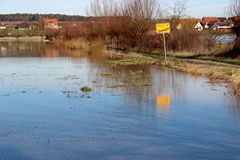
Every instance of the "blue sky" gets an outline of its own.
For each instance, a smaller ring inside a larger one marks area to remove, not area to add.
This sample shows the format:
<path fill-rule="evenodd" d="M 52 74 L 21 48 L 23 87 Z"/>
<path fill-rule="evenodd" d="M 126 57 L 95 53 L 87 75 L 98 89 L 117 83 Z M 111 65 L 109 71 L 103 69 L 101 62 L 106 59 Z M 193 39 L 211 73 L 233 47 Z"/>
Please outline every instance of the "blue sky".
<path fill-rule="evenodd" d="M 90 0 L 43 0 L 39 1 L 35 0 L 0 0 L 0 4 L 1 8 L 0 12 L 1 14 L 10 13 L 58 13 L 76 15 L 85 15 L 86 11 L 86 7 L 88 4 Z M 225 16 L 225 14 L 224 10 L 226 10 L 230 0 L 187 0 L 187 6 L 188 10 L 186 12 L 187 15 L 195 17 L 210 16 Z M 173 0 L 161 0 L 161 4 L 164 6 L 170 6 Z"/>

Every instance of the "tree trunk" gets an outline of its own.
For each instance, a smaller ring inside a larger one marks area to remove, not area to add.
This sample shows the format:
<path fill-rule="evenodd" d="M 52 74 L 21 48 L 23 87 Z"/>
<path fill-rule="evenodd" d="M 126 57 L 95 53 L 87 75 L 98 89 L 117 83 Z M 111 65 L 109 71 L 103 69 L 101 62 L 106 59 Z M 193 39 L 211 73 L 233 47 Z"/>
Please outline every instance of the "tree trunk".
<path fill-rule="evenodd" d="M 233 52 L 232 54 L 234 58 L 239 57 L 240 55 L 240 37 L 239 35 L 236 39 L 233 49 L 232 53 Z"/>
<path fill-rule="evenodd" d="M 234 47 L 234 49 L 240 49 L 240 37 L 239 35 L 236 39 Z"/>
<path fill-rule="evenodd" d="M 228 53 L 227 52 L 227 56 L 232 58 L 236 58 L 240 56 L 240 25 L 236 25 L 238 26 L 233 27 L 233 29 L 232 29 L 235 34 L 236 34 L 237 38 L 236 38 L 234 46 L 232 50 Z"/>

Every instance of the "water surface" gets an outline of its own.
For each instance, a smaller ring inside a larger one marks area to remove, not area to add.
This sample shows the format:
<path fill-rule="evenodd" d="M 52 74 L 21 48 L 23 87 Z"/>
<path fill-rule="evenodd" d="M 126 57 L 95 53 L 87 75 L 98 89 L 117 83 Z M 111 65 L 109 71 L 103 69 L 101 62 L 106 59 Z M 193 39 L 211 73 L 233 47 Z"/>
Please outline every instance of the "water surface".
<path fill-rule="evenodd" d="M 239 104 L 238 97 L 234 96 L 226 83 L 214 83 L 203 77 L 195 77 L 170 69 L 147 65 L 135 66 L 114 66 L 106 64 L 91 57 L 81 56 L 82 54 L 55 48 L 48 44 L 30 43 L 1 43 L 0 73 L 0 160 L 54 160 L 95 159 L 112 160 L 127 159 L 131 160 L 188 159 L 240 159 L 240 133 Z M 94 92 L 84 93 L 80 89 L 84 86 L 91 86 Z"/>

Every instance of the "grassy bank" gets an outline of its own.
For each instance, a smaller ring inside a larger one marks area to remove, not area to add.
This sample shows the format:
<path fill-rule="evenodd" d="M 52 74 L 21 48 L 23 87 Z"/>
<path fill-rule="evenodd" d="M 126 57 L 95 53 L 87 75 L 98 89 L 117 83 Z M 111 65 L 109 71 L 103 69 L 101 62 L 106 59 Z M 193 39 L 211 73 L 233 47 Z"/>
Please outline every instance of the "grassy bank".
<path fill-rule="evenodd" d="M 235 94 L 240 95 L 240 69 L 236 66 L 226 65 L 226 66 L 219 64 L 214 64 L 204 63 L 204 61 L 201 63 L 197 63 L 178 58 L 173 57 L 169 58 L 167 63 L 162 59 L 164 58 L 154 58 L 152 55 L 151 57 L 144 55 L 140 55 L 135 53 L 127 54 L 119 53 L 115 53 L 111 56 L 115 58 L 116 59 L 111 59 L 110 62 L 115 65 L 132 65 L 151 64 L 172 68 L 180 71 L 186 73 L 196 76 L 204 76 L 209 77 L 211 81 L 222 81 L 222 80 L 227 82 L 231 85 L 235 92 Z"/>

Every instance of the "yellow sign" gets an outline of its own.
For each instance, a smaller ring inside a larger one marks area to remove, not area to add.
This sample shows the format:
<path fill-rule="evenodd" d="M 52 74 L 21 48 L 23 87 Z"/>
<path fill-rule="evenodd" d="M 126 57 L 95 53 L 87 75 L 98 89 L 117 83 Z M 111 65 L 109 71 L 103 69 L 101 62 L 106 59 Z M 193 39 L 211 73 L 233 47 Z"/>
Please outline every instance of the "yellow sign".
<path fill-rule="evenodd" d="M 170 23 L 159 23 L 157 24 L 156 25 L 156 32 L 161 34 L 166 33 L 170 33 L 171 31 L 171 27 Z"/>

